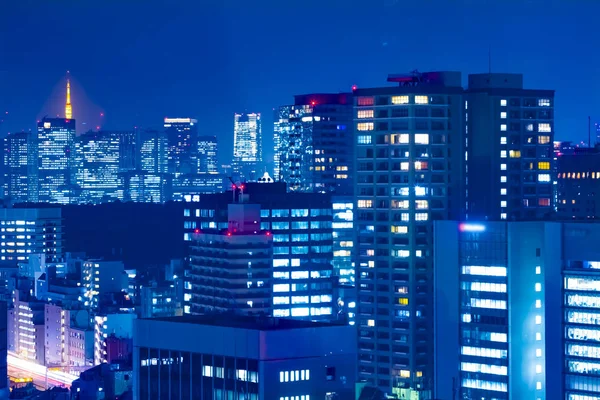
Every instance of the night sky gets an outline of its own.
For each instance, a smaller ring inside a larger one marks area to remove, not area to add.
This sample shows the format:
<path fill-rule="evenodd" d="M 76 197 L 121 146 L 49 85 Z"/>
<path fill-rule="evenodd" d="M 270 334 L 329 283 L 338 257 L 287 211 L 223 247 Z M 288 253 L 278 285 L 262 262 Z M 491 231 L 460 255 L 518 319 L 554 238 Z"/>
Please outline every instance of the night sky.
<path fill-rule="evenodd" d="M 491 46 L 493 72 L 524 72 L 526 88 L 556 89 L 556 137 L 565 140 L 587 140 L 587 115 L 600 122 L 600 1 L 590 0 L 463 0 L 185 0 L 72 0 L 0 0 L 0 87 L 1 133 L 33 129 L 38 118 L 64 112 L 64 76 L 70 69 L 73 82 L 73 110 L 80 133 L 98 126 L 107 129 L 129 129 L 135 126 L 160 127 L 164 116 L 191 116 L 200 119 L 200 133 L 219 136 L 223 163 L 231 157 L 233 134 L 233 113 L 247 111 L 262 112 L 266 160 L 272 160 L 272 108 L 293 102 L 293 94 L 349 90 L 354 83 L 360 87 L 384 85 L 388 73 L 435 70 L 459 70 L 465 74 L 488 71 L 488 50 Z"/>

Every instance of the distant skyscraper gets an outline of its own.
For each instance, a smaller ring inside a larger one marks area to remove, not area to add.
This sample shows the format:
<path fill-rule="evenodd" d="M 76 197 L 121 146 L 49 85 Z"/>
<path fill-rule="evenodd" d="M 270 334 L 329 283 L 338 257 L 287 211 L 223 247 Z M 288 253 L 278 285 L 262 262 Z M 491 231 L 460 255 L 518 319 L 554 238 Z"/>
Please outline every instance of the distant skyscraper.
<path fill-rule="evenodd" d="M 144 131 L 138 131 L 137 142 L 138 152 L 138 169 L 151 173 L 168 173 L 168 142 L 167 135 L 162 132 L 151 130 L 146 130 Z"/>
<path fill-rule="evenodd" d="M 262 164 L 262 146 L 261 117 L 260 113 L 245 113 L 234 115 L 234 145 L 233 162 L 234 174 L 245 180 L 257 180 Z"/>
<path fill-rule="evenodd" d="M 508 219 L 512 220 L 541 218 L 554 211 L 554 201 L 552 175 L 554 127 L 554 91 L 523 89 L 523 74 L 484 74 L 469 75 L 469 85 L 465 93 L 466 134 L 468 158 L 467 213 L 469 218 L 478 218 L 492 220 Z"/>
<path fill-rule="evenodd" d="M 218 149 L 217 140 L 216 136 L 199 136 L 197 145 L 198 149 L 198 158 L 197 173 L 216 173 L 219 171 L 218 164 Z"/>
<path fill-rule="evenodd" d="M 353 146 L 352 141 L 352 94 L 339 94 L 310 94 L 295 97 L 295 105 L 280 107 L 275 116 L 275 179 L 285 181 L 290 191 L 351 193 L 352 189 Z"/>
<path fill-rule="evenodd" d="M 37 197 L 34 201 L 65 204 L 74 201 L 73 185 L 75 181 L 74 171 L 76 158 L 75 149 L 76 123 L 74 119 L 52 118 L 45 118 L 38 123 L 37 144 Z"/>
<path fill-rule="evenodd" d="M 134 143 L 134 132 L 122 132 L 102 131 L 100 132 L 89 132 L 77 137 L 77 152 L 79 160 L 77 182 L 81 191 L 79 201 L 85 203 L 92 203 L 96 204 L 105 201 L 115 200 L 123 197 L 122 192 L 119 187 L 119 178 L 118 173 L 132 168 L 124 168 L 130 165 Z"/>
<path fill-rule="evenodd" d="M 37 196 L 37 194 L 32 193 L 35 189 L 32 177 L 32 169 L 35 163 L 35 155 L 34 142 L 31 133 L 24 132 L 9 134 L 4 140 L 4 165 L 5 169 L 4 196 L 9 198 L 12 203 L 27 202 L 31 196 Z"/>
<path fill-rule="evenodd" d="M 68 77 L 67 80 L 66 95 L 65 114 L 65 118 L 68 119 L 73 119 L 72 109 L 71 100 L 71 89 L 70 80 Z"/>
<path fill-rule="evenodd" d="M 197 143 L 197 120 L 189 118 L 164 118 L 164 124 L 165 132 L 167 133 L 168 143 L 168 172 L 177 176 L 181 174 L 187 174 L 196 172 L 197 166 L 197 156 L 198 152 Z"/>
<path fill-rule="evenodd" d="M 162 203 L 171 200 L 172 196 L 172 175 L 165 173 L 152 173 L 139 170 L 124 172 L 120 174 L 120 187 L 123 193 L 122 201 Z"/>

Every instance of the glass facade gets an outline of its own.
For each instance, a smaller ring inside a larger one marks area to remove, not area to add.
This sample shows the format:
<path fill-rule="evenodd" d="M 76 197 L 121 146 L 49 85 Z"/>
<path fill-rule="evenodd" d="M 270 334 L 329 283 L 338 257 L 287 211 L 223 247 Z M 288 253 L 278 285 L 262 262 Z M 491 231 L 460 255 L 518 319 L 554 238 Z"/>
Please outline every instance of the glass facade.
<path fill-rule="evenodd" d="M 38 123 L 37 136 L 37 196 L 32 201 L 67 204 L 76 201 L 72 187 L 75 182 L 75 129 L 76 125 L 75 120 L 71 120 L 59 118 L 45 118 Z"/>
<path fill-rule="evenodd" d="M 35 182 L 32 175 L 33 167 L 37 164 L 35 159 L 36 151 L 31 133 L 24 132 L 9 134 L 4 140 L 4 163 L 5 169 L 4 196 L 10 199 L 14 203 L 26 202 L 37 197 L 37 193 L 33 193 L 35 190 Z"/>
<path fill-rule="evenodd" d="M 198 154 L 197 173 L 219 173 L 218 156 L 218 148 L 216 136 L 200 136 L 198 139 Z"/>
<path fill-rule="evenodd" d="M 460 398 L 508 399 L 508 311 L 507 304 L 509 295 L 507 291 L 508 280 L 507 267 L 507 235 L 503 226 L 499 229 L 489 226 L 482 232 L 461 232 L 459 253 L 461 269 L 460 278 L 460 366 Z"/>
<path fill-rule="evenodd" d="M 233 163 L 234 172 L 241 180 L 254 181 L 258 178 L 258 174 L 262 164 L 262 142 L 261 119 L 260 113 L 245 113 L 234 115 L 234 140 Z"/>
<path fill-rule="evenodd" d="M 564 349 L 565 367 L 564 365 L 566 400 L 588 400 L 600 398 L 600 270 L 596 269 L 597 262 L 570 262 L 565 270 L 564 275 L 564 324 L 565 332 Z"/>
<path fill-rule="evenodd" d="M 164 126 L 168 141 L 168 172 L 172 174 L 176 177 L 182 174 L 188 174 L 197 172 L 198 156 L 198 145 L 197 120 L 190 118 L 164 118 Z"/>

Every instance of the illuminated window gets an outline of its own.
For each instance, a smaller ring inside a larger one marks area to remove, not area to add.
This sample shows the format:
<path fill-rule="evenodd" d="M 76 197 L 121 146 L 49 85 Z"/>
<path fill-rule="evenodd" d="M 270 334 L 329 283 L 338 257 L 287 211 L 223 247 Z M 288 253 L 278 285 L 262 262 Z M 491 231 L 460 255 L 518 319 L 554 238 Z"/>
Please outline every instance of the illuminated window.
<path fill-rule="evenodd" d="M 392 96 L 391 101 L 391 103 L 395 105 L 404 104 L 408 104 L 409 102 L 409 96 Z"/>
<path fill-rule="evenodd" d="M 393 233 L 404 234 L 408 233 L 408 227 L 406 226 L 391 226 L 391 232 Z"/>
<path fill-rule="evenodd" d="M 541 341 L 541 333 L 537 332 L 536 335 L 536 341 Z"/>
<path fill-rule="evenodd" d="M 372 142 L 372 136 L 370 135 L 358 135 L 357 138 L 357 143 L 360 144 L 371 144 Z"/>
<path fill-rule="evenodd" d="M 536 325 L 540 325 L 542 322 L 542 317 L 539 315 L 538 315 L 535 317 L 535 321 Z"/>
<path fill-rule="evenodd" d="M 429 144 L 429 135 L 427 134 L 415 134 L 414 136 L 414 140 L 415 144 Z"/>
<path fill-rule="evenodd" d="M 408 209 L 409 207 L 409 201 L 407 200 L 392 200 L 391 204 L 392 208 Z"/>
<path fill-rule="evenodd" d="M 503 170 L 503 171 L 507 169 L 507 164 L 501 164 L 501 170 Z"/>
<path fill-rule="evenodd" d="M 374 97 L 359 97 L 357 101 L 357 104 L 360 106 L 370 106 L 374 105 Z"/>
<path fill-rule="evenodd" d="M 507 144 L 507 138 L 505 137 L 501 137 L 500 139 L 500 143 L 503 144 Z"/>
<path fill-rule="evenodd" d="M 544 135 L 540 136 L 538 136 L 538 144 L 546 144 L 550 143 L 550 136 Z"/>
<path fill-rule="evenodd" d="M 507 193 L 507 189 L 505 188 L 501 188 L 500 190 L 500 194 L 502 195 L 506 195 Z"/>
<path fill-rule="evenodd" d="M 538 106 L 550 106 L 550 99 L 545 99 L 541 98 L 543 99 L 538 99 Z"/>
<path fill-rule="evenodd" d="M 538 201 L 538 205 L 541 206 L 550 206 L 550 199 L 548 198 L 540 198 Z"/>
<path fill-rule="evenodd" d="M 501 212 L 500 217 L 502 220 L 506 220 L 507 219 L 507 215 L 506 213 L 502 213 Z"/>
<path fill-rule="evenodd" d="M 404 144 L 408 144 L 409 142 L 410 135 L 405 133 L 406 134 L 392 134 L 391 137 L 391 143 L 394 144 L 399 144 L 397 143 Z"/>
<path fill-rule="evenodd" d="M 501 201 L 501 206 L 502 208 L 506 208 L 507 206 L 507 201 Z"/>
<path fill-rule="evenodd" d="M 374 130 L 374 123 L 370 122 L 366 122 L 368 123 L 358 123 L 357 126 L 357 130 L 360 131 L 370 131 Z"/>
<path fill-rule="evenodd" d="M 507 181 L 507 177 L 505 176 L 501 176 L 500 179 L 501 183 L 506 183 Z"/>
<path fill-rule="evenodd" d="M 410 170 L 409 169 L 409 163 L 407 162 L 402 162 L 401 165 L 401 170 L 406 171 Z"/>
<path fill-rule="evenodd" d="M 520 158 L 521 156 L 521 152 L 518 150 L 510 150 L 509 153 L 509 157 L 512 158 Z"/>
<path fill-rule="evenodd" d="M 416 213 L 415 216 L 415 221 L 427 221 L 428 219 L 428 213 Z"/>
<path fill-rule="evenodd" d="M 537 292 L 541 292 L 542 288 L 541 283 L 535 283 L 535 291 Z"/>
<path fill-rule="evenodd" d="M 410 371 L 406 370 L 400 370 L 400 376 L 403 378 L 410 378 Z"/>
<path fill-rule="evenodd" d="M 427 170 L 428 168 L 428 163 L 425 161 L 417 161 L 413 164 L 415 165 L 415 170 Z"/>
<path fill-rule="evenodd" d="M 536 266 L 536 273 L 537 275 L 541 274 L 541 268 L 540 266 Z"/>
<path fill-rule="evenodd" d="M 506 131 L 507 129 L 507 125 L 505 124 L 501 124 L 500 126 L 500 130 L 502 131 Z"/>
<path fill-rule="evenodd" d="M 366 118 L 373 118 L 374 116 L 374 110 L 358 110 L 357 116 L 359 119 Z"/>
<path fill-rule="evenodd" d="M 550 182 L 550 174 L 538 174 L 538 181 L 541 182 Z"/>
<path fill-rule="evenodd" d="M 409 213 L 402 213 L 401 216 L 401 221 L 406 222 L 408 222 L 410 217 Z"/>
<path fill-rule="evenodd" d="M 416 209 L 428 209 L 428 201 L 426 200 L 417 200 L 415 201 Z"/>
<path fill-rule="evenodd" d="M 407 298 L 398 298 L 398 304 L 403 305 L 408 305 L 409 303 L 409 299 Z"/>
<path fill-rule="evenodd" d="M 501 150 L 500 155 L 501 158 L 506 158 L 507 156 L 507 151 L 505 150 Z"/>
<path fill-rule="evenodd" d="M 531 130 L 532 132 L 534 128 L 533 124 L 527 124 L 526 126 L 526 130 L 531 132 Z"/>
<path fill-rule="evenodd" d="M 373 319 L 369 319 L 367 322 L 367 325 L 371 327 L 374 327 L 375 325 L 375 321 Z"/>
<path fill-rule="evenodd" d="M 501 99 L 500 101 L 500 105 L 503 106 L 507 106 L 507 100 L 505 99 Z"/>
<path fill-rule="evenodd" d="M 539 123 L 538 126 L 538 132 L 551 132 L 551 127 L 549 123 Z"/>
<path fill-rule="evenodd" d="M 507 113 L 505 112 L 501 112 L 500 114 L 500 118 L 502 119 L 506 119 L 507 117 Z"/>
<path fill-rule="evenodd" d="M 537 350 L 536 348 L 536 357 L 542 357 L 542 350 L 538 348 Z"/>
<path fill-rule="evenodd" d="M 358 208 L 372 208 L 373 203 L 372 200 L 358 200 Z"/>
<path fill-rule="evenodd" d="M 535 301 L 535 307 L 537 308 L 541 308 L 541 299 L 540 301 L 539 299 Z"/>
<path fill-rule="evenodd" d="M 542 388 L 542 383 L 538 381 L 536 384 L 536 390 L 541 390 Z"/>
<path fill-rule="evenodd" d="M 415 104 L 428 104 L 429 101 L 428 96 L 415 96 Z"/>

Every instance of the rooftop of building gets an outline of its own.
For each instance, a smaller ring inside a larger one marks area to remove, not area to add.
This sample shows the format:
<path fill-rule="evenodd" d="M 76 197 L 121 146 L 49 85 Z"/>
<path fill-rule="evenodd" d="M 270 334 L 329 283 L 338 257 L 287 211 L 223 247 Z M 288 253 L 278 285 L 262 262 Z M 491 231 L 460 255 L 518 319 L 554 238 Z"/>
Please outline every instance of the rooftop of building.
<path fill-rule="evenodd" d="M 324 328 L 334 326 L 341 326 L 341 324 L 290 319 L 267 317 L 256 317 L 227 314 L 220 314 L 216 315 L 187 315 L 175 317 L 152 318 L 147 320 L 155 320 L 174 323 L 180 323 L 200 325 L 234 328 L 265 331 L 288 330 L 294 329 L 315 328 Z"/>

